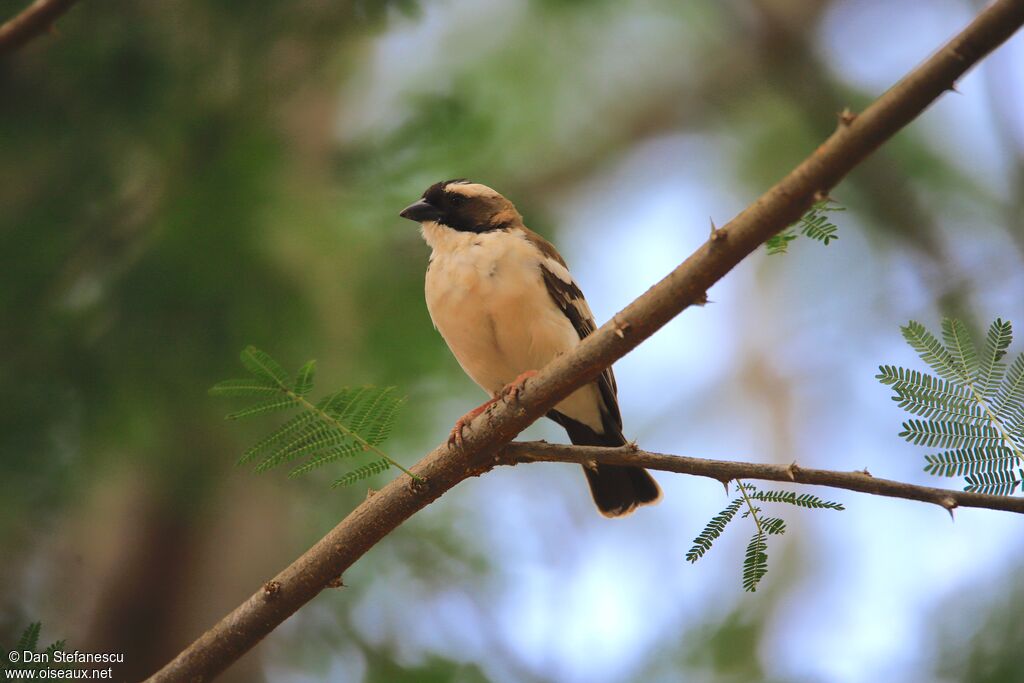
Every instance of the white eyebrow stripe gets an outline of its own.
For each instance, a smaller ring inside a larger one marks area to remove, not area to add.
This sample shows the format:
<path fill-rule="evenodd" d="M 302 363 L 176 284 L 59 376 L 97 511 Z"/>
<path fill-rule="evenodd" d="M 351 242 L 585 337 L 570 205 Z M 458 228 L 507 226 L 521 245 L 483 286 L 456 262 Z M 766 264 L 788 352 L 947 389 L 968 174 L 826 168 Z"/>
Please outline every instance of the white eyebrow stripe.
<path fill-rule="evenodd" d="M 485 185 L 477 183 L 451 183 L 445 187 L 445 191 L 463 195 L 467 197 L 495 197 L 500 196 L 495 190 Z"/>

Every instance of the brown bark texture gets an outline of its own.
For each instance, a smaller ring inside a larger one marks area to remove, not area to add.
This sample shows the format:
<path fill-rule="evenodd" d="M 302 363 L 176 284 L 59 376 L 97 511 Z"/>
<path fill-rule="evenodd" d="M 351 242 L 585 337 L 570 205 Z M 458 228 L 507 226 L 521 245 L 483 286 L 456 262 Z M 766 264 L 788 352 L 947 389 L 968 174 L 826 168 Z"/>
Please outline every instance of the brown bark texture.
<path fill-rule="evenodd" d="M 499 402 L 490 413 L 477 417 L 466 431 L 463 449 L 454 449 L 446 443 L 437 446 L 410 469 L 426 482 L 419 483 L 404 474 L 368 498 L 311 548 L 202 635 L 150 679 L 151 681 L 209 681 L 335 580 L 346 569 L 404 521 L 462 481 L 512 461 L 505 447 L 515 436 L 577 388 L 590 381 L 688 307 L 706 301 L 706 291 L 767 239 L 800 218 L 817 198 L 825 195 L 862 160 L 918 116 L 943 93 L 952 89 L 959 77 L 1024 25 L 1024 0 L 998 0 L 984 10 L 961 32 L 858 115 L 844 111 L 836 131 L 803 162 L 729 223 L 711 233 L 708 240 L 667 276 L 617 314 L 573 351 L 552 361 L 528 383 L 518 400 Z M 858 477 L 858 489 L 851 480 L 844 488 L 876 493 L 886 486 L 908 486 L 880 479 L 873 480 L 878 491 L 870 491 L 864 474 L 831 473 L 834 476 Z M 955 501 L 955 506 L 922 494 L 902 496 L 937 503 L 947 508 L 968 504 L 967 494 L 949 491 L 941 493 Z M 656 468 L 655 459 L 644 459 L 634 452 L 599 457 L 619 458 Z M 828 484 L 820 471 L 796 468 L 806 483 Z M 547 459 L 579 460 L 575 454 Z"/>
<path fill-rule="evenodd" d="M 39 35 L 51 29 L 55 20 L 67 11 L 78 0 L 35 0 L 30 6 L 0 26 L 0 57 L 15 51 Z"/>

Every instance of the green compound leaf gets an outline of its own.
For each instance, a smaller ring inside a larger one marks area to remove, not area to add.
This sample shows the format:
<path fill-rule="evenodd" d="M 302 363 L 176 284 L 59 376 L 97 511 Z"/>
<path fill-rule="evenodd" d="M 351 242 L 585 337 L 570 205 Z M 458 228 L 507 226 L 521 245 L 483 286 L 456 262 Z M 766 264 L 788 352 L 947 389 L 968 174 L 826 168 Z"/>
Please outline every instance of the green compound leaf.
<path fill-rule="evenodd" d="M 790 491 L 757 491 L 749 495 L 751 499 L 767 502 L 778 503 L 784 503 L 800 507 L 815 509 L 830 509 L 840 511 L 845 509 L 843 505 L 839 503 L 825 500 L 811 494 L 804 493 L 800 494 Z"/>
<path fill-rule="evenodd" d="M 735 498 L 721 511 L 710 520 L 694 541 L 686 556 L 687 561 L 694 563 L 705 555 L 734 519 L 749 518 L 754 525 L 755 535 L 748 546 L 743 568 L 743 585 L 746 590 L 753 591 L 767 571 L 767 540 L 769 536 L 785 534 L 787 522 L 779 517 L 765 517 L 761 507 L 753 502 L 772 504 L 780 503 L 810 509 L 844 510 L 843 506 L 836 502 L 824 500 L 812 494 L 773 490 L 761 490 L 748 482 L 736 480 L 741 495 Z M 744 505 L 746 510 L 739 512 Z"/>
<path fill-rule="evenodd" d="M 316 361 L 310 360 L 302 366 L 297 373 L 293 387 L 293 391 L 300 396 L 304 396 L 312 390 L 314 383 L 314 377 Z"/>
<path fill-rule="evenodd" d="M 252 346 L 248 346 L 242 351 L 240 358 L 244 367 L 257 377 L 282 387 L 287 384 L 287 375 L 281 366 L 268 354 Z"/>
<path fill-rule="evenodd" d="M 959 421 L 982 422 L 986 420 L 982 406 L 975 399 L 968 388 L 919 371 L 883 365 L 876 377 L 882 383 L 892 387 L 895 393 L 892 398 L 899 406 L 912 414 L 931 419 L 939 419 L 946 418 Z"/>
<path fill-rule="evenodd" d="M 222 381 L 209 389 L 208 394 L 215 396 L 238 397 L 252 397 L 272 395 L 280 393 L 280 387 L 274 383 L 267 382 L 256 378 L 248 378 L 244 379 L 234 379 Z"/>
<path fill-rule="evenodd" d="M 1006 374 L 1006 364 L 1002 361 L 1012 340 L 1012 326 L 1010 322 L 996 319 L 989 328 L 976 375 L 975 384 L 983 398 L 990 401 L 995 398 L 998 389 Z"/>
<path fill-rule="evenodd" d="M 913 321 L 901 329 L 906 340 L 937 376 L 915 370 L 886 365 L 880 366 L 877 379 L 894 391 L 893 399 L 902 408 L 918 418 L 905 421 L 900 436 L 912 444 L 945 450 L 925 456 L 925 471 L 934 475 L 965 478 L 966 490 L 997 495 L 1013 495 L 1021 484 L 1020 468 L 1024 463 L 1024 355 L 1019 355 L 1008 365 L 1004 360 L 1012 340 L 1012 324 L 997 318 L 989 327 L 983 346 L 979 354 L 965 324 L 949 318 L 942 321 L 942 343 L 921 324 Z"/>
<path fill-rule="evenodd" d="M 244 464 L 250 461 L 265 451 L 279 444 L 286 439 L 300 432 L 317 420 L 317 413 L 307 412 L 293 417 L 276 430 L 245 451 L 236 464 Z"/>
<path fill-rule="evenodd" d="M 305 464 L 292 470 L 288 476 L 293 477 L 299 476 L 329 463 L 345 458 L 352 457 L 366 451 L 365 447 L 359 444 L 352 443 L 324 450 L 309 459 Z"/>
<path fill-rule="evenodd" d="M 961 382 L 963 378 L 954 358 L 935 336 L 930 333 L 924 326 L 915 321 L 910 321 L 907 326 L 901 328 L 905 340 L 933 370 L 940 377 L 951 382 Z"/>
<path fill-rule="evenodd" d="M 377 448 L 389 437 L 405 399 L 392 387 L 379 388 L 370 386 L 341 389 L 313 403 L 305 398 L 314 388 L 315 361 L 308 361 L 296 372 L 293 381 L 279 363 L 265 352 L 249 345 L 241 354 L 241 361 L 253 377 L 219 382 L 209 393 L 220 396 L 264 399 L 228 415 L 228 419 L 235 420 L 289 409 L 300 411 L 245 451 L 238 462 L 244 464 L 262 458 L 255 468 L 256 472 L 263 472 L 285 463 L 305 459 L 304 463 L 291 468 L 290 477 L 306 473 L 338 460 L 372 452 L 381 458 L 353 470 L 338 482 L 369 476 L 394 466 L 413 477 L 418 478 Z M 381 469 L 381 461 L 388 465 Z"/>
<path fill-rule="evenodd" d="M 55 661 L 54 655 L 56 651 L 65 649 L 66 640 L 60 640 L 52 643 L 40 652 L 38 650 L 42 625 L 41 622 L 33 622 L 21 633 L 15 648 L 10 651 L 21 653 L 27 652 L 45 656 L 37 658 L 25 656 L 17 661 L 10 661 L 9 657 L 5 656 L 0 664 L 0 670 L 10 674 L 16 669 L 21 670 L 24 674 L 26 671 L 37 672 L 48 670 L 57 670 L 58 665 Z M 27 678 L 39 678 L 35 675 L 31 675 Z"/>
<path fill-rule="evenodd" d="M 249 417 L 256 416 L 293 407 L 294 403 L 292 399 L 288 397 L 271 399 L 254 405 L 227 415 L 225 419 L 230 420 L 236 420 Z"/>
<path fill-rule="evenodd" d="M 289 462 L 299 457 L 313 453 L 317 450 L 336 446 L 352 439 L 331 424 L 325 424 L 319 421 L 314 421 L 309 423 L 302 429 L 295 431 L 287 442 L 283 444 L 256 466 L 256 472 L 263 472 L 283 463 Z"/>
<path fill-rule="evenodd" d="M 790 230 L 788 230 L 770 237 L 765 243 L 768 255 L 777 255 L 787 253 L 788 249 L 789 243 L 797 239 L 798 235 Z"/>
<path fill-rule="evenodd" d="M 1015 466 L 1017 459 L 1012 450 L 1003 446 L 998 446 L 991 448 L 968 448 L 954 449 L 925 456 L 926 462 L 925 472 L 936 475 L 950 477 L 958 476 L 977 475 L 988 472 L 1006 471 Z"/>
<path fill-rule="evenodd" d="M 839 238 L 837 226 L 829 220 L 828 213 L 845 211 L 844 207 L 840 206 L 829 198 L 814 203 L 808 211 L 798 222 L 770 238 L 765 243 L 768 254 L 773 255 L 786 253 L 790 243 L 802 235 L 828 246 L 830 242 Z"/>
<path fill-rule="evenodd" d="M 995 427 L 984 424 L 962 423 L 946 420 L 933 420 L 929 421 L 913 419 L 903 423 L 903 430 L 899 435 L 911 443 L 928 447 L 951 448 L 996 447 L 1002 444 L 1002 437 Z"/>
<path fill-rule="evenodd" d="M 693 544 L 686 556 L 687 561 L 694 563 L 710 550 L 715 540 L 721 536 L 729 522 L 733 519 L 743 502 L 743 498 L 736 498 L 728 506 L 712 518 L 698 536 L 694 539 Z"/>
<path fill-rule="evenodd" d="M 755 592 L 758 584 L 767 572 L 767 534 L 759 531 L 753 535 L 747 547 L 743 564 L 743 586 L 746 591 Z"/>
<path fill-rule="evenodd" d="M 359 467 L 355 469 L 338 479 L 332 484 L 332 488 L 346 486 L 365 479 L 389 469 L 390 464 L 386 459 L 381 459 Z"/>
<path fill-rule="evenodd" d="M 1020 354 L 1009 368 L 1004 381 L 996 392 L 996 396 L 992 403 L 992 410 L 998 414 L 1012 415 L 1018 413 L 1024 406 L 1024 354 Z"/>
<path fill-rule="evenodd" d="M 979 493 L 995 495 L 1012 495 L 1021 484 L 1021 480 L 1024 479 L 1024 468 L 1016 473 L 1008 471 L 999 471 L 981 472 L 964 478 L 967 484 L 965 490 Z"/>
<path fill-rule="evenodd" d="M 23 631 L 18 641 L 17 650 L 22 651 L 30 651 L 34 652 L 38 644 L 41 631 L 42 622 L 33 622 Z"/>
<path fill-rule="evenodd" d="M 976 373 L 978 365 L 978 358 L 976 348 L 965 325 L 959 320 L 945 318 L 942 324 L 943 336 L 947 349 L 955 364 L 960 378 L 966 381 Z"/>

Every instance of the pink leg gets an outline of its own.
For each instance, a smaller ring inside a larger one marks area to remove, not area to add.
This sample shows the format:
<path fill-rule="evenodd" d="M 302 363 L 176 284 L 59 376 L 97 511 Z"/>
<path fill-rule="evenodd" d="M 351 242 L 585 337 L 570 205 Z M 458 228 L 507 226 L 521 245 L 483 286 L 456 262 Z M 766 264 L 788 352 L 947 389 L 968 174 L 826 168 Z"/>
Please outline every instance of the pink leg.
<path fill-rule="evenodd" d="M 504 387 L 498 395 L 468 412 L 457 420 L 449 435 L 448 445 L 457 445 L 460 449 L 463 448 L 463 429 L 474 419 L 504 397 L 517 398 L 520 392 L 524 389 L 526 380 L 536 375 L 537 370 L 529 370 L 519 375 L 516 379 Z"/>
<path fill-rule="evenodd" d="M 455 444 L 461 449 L 463 446 L 463 436 L 462 431 L 470 422 L 488 409 L 492 405 L 497 402 L 498 398 L 493 398 L 468 412 L 457 420 L 450 434 L 448 441 L 449 445 Z"/>

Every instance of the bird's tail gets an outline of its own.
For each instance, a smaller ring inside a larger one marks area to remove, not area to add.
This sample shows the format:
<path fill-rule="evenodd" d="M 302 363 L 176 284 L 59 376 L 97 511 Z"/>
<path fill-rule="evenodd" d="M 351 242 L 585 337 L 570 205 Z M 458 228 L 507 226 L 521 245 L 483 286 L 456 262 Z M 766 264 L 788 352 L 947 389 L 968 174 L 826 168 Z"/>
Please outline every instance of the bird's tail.
<path fill-rule="evenodd" d="M 640 467 L 602 464 L 583 465 L 594 501 L 602 515 L 609 517 L 626 516 L 640 506 L 656 503 L 661 498 L 661 491 L 658 485 L 647 471 Z M 553 410 L 548 416 L 565 428 L 573 444 L 612 447 L 625 445 L 626 441 L 620 432 L 608 428 L 605 434 L 599 434 L 589 427 Z"/>

